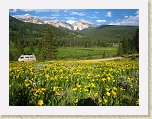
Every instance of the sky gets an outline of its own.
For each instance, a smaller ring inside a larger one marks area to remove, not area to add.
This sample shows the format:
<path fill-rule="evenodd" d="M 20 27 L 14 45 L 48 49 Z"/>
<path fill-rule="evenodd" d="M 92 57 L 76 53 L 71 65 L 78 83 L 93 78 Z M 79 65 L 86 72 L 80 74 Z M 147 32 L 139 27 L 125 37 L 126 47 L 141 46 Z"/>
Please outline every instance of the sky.
<path fill-rule="evenodd" d="M 139 9 L 10 9 L 8 14 L 14 17 L 21 17 L 25 15 L 29 15 L 34 17 L 38 17 L 42 19 L 43 20 L 61 20 L 68 23 L 72 24 L 81 19 L 91 22 L 99 26 L 100 25 L 128 25 L 139 26 Z"/>

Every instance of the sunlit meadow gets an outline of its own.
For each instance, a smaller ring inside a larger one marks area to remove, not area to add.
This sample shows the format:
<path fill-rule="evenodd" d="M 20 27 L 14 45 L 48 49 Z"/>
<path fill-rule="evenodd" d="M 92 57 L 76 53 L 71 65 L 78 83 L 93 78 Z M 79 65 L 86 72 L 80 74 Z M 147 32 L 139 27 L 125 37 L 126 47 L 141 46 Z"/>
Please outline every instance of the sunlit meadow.
<path fill-rule="evenodd" d="M 74 61 L 57 61 L 53 62 L 49 61 L 43 62 L 30 62 L 26 63 L 26 62 L 21 63 L 17 62 L 13 62 L 9 64 L 9 105 L 12 106 L 139 106 L 139 60 L 123 59 L 122 60 L 108 61 L 96 62 Z"/>

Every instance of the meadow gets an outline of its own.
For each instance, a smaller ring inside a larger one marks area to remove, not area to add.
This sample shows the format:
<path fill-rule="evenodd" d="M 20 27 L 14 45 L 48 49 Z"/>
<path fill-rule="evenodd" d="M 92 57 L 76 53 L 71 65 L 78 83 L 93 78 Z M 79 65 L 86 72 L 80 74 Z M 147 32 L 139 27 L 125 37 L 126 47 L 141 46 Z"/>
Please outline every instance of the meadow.
<path fill-rule="evenodd" d="M 88 48 L 82 47 L 58 47 L 58 51 L 57 58 L 59 60 L 65 59 L 63 60 L 70 60 L 85 59 L 83 60 L 90 59 L 101 59 L 104 51 L 105 51 L 106 55 L 106 57 L 116 57 L 117 55 L 118 50 L 118 46 L 108 47 L 96 47 L 98 46 L 94 47 L 96 46 Z"/>
<path fill-rule="evenodd" d="M 119 60 L 96 62 L 76 61 L 59 61 L 31 62 L 21 62 L 23 63 L 15 62 L 9 62 L 9 106 L 139 106 L 139 63 L 138 58 L 134 60 L 127 58 Z"/>

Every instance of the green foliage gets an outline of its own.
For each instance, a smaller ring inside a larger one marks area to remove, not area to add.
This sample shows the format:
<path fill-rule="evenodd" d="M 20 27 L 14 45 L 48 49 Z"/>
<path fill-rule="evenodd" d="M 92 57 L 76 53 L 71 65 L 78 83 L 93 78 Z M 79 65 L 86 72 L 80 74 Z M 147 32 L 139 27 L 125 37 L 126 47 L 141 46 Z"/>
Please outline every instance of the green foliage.
<path fill-rule="evenodd" d="M 87 57 L 88 60 L 92 59 L 92 57 L 90 53 L 90 50 Z"/>
<path fill-rule="evenodd" d="M 121 44 L 120 46 L 119 44 L 118 52 L 118 56 L 120 56 L 124 54 L 134 54 L 139 53 L 139 28 L 137 28 L 133 36 L 131 37 L 133 38 L 128 39 L 127 34 L 124 34 Z"/>
<path fill-rule="evenodd" d="M 48 60 L 55 59 L 56 57 L 57 48 L 56 41 L 54 37 L 54 33 L 53 32 L 50 28 L 51 27 L 48 27 L 45 34 L 43 43 L 42 44 L 42 48 L 43 54 L 45 59 Z"/>
<path fill-rule="evenodd" d="M 117 56 L 122 56 L 123 54 L 123 49 L 121 43 L 118 48 L 118 51 Z"/>
<path fill-rule="evenodd" d="M 93 29 L 85 29 L 80 32 L 83 33 L 87 36 L 88 36 L 92 38 L 99 39 L 103 39 L 107 41 L 115 43 L 116 42 L 117 44 L 119 40 L 122 39 L 122 38 L 124 34 L 124 33 L 128 33 L 128 36 L 129 38 L 132 37 L 133 34 L 137 27 L 138 29 L 138 26 L 120 26 L 116 25 L 118 26 L 112 25 L 102 25 L 98 27 Z"/>
<path fill-rule="evenodd" d="M 127 34 L 124 34 L 122 41 L 122 46 L 123 52 L 124 54 L 128 54 L 129 44 L 127 36 Z"/>
<path fill-rule="evenodd" d="M 133 60 L 137 59 L 135 58 L 137 57 L 133 55 L 131 58 Z"/>
<path fill-rule="evenodd" d="M 102 55 L 102 58 L 106 58 L 106 52 L 104 51 Z"/>
<path fill-rule="evenodd" d="M 135 34 L 134 32 L 133 41 L 134 47 L 136 50 L 138 54 L 139 52 L 139 28 L 137 28 Z"/>
<path fill-rule="evenodd" d="M 101 52 L 93 53 L 91 50 L 90 54 L 86 53 L 82 51 L 81 52 L 77 51 L 74 50 L 74 54 L 72 50 L 67 52 L 62 52 L 62 49 L 58 55 L 60 56 L 56 56 L 56 53 L 53 51 L 57 51 L 56 47 L 76 47 L 87 48 L 102 47 L 106 47 L 108 46 L 115 47 L 111 44 L 115 43 L 119 43 L 122 41 L 124 32 L 125 33 L 127 33 L 128 46 L 130 46 L 129 50 L 125 50 L 125 52 L 130 53 L 135 52 L 139 52 L 139 28 L 134 35 L 134 38 L 132 38 L 134 32 L 137 27 L 135 26 L 121 26 L 103 25 L 96 28 L 79 31 L 71 31 L 66 29 L 58 28 L 55 27 L 47 24 L 36 24 L 23 22 L 14 18 L 10 16 L 9 17 L 9 32 L 10 60 L 15 62 L 22 53 L 26 54 L 31 52 L 35 54 L 38 60 L 53 59 L 57 58 L 58 59 L 69 59 L 67 58 L 74 59 L 85 59 L 89 58 L 90 60 L 90 55 L 91 53 L 91 58 L 101 58 L 102 54 Z M 109 53 L 111 51 L 107 51 L 107 55 L 109 54 L 109 57 L 115 56 L 117 55 L 114 50 L 114 53 Z M 49 33 L 46 32 L 48 27 L 50 27 L 52 32 L 54 33 L 51 36 L 51 32 Z M 51 44 L 51 43 L 51 39 L 48 39 L 49 37 L 52 38 L 53 44 L 54 45 L 48 45 Z M 48 41 L 44 42 L 44 38 L 46 41 L 46 39 L 50 40 L 50 41 Z M 137 44 L 136 46 L 133 44 Z M 63 55 L 61 54 L 65 54 L 65 56 Z M 82 54 L 80 53 L 83 52 Z"/>
<path fill-rule="evenodd" d="M 19 39 L 17 42 L 17 52 L 18 50 L 17 56 L 19 57 L 22 53 L 23 55 L 24 50 L 22 44 L 21 46 L 21 41 Z"/>
<path fill-rule="evenodd" d="M 34 53 L 34 47 L 32 39 L 30 39 L 30 53 Z"/>

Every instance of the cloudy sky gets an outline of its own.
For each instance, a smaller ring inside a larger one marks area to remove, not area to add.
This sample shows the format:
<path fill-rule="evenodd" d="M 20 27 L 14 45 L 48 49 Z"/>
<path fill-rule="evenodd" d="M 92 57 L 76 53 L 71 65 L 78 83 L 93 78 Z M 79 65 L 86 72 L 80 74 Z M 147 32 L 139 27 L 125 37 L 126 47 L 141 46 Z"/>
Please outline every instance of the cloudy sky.
<path fill-rule="evenodd" d="M 93 23 L 97 25 L 107 24 L 112 25 L 133 25 L 138 26 L 139 24 L 139 10 L 137 9 L 10 9 L 8 14 L 14 17 L 20 17 L 26 15 L 28 15 L 41 18 L 42 20 L 46 20 L 50 19 L 55 20 L 61 20 L 68 23 L 72 24 L 79 20 L 79 19 L 83 19 Z"/>

